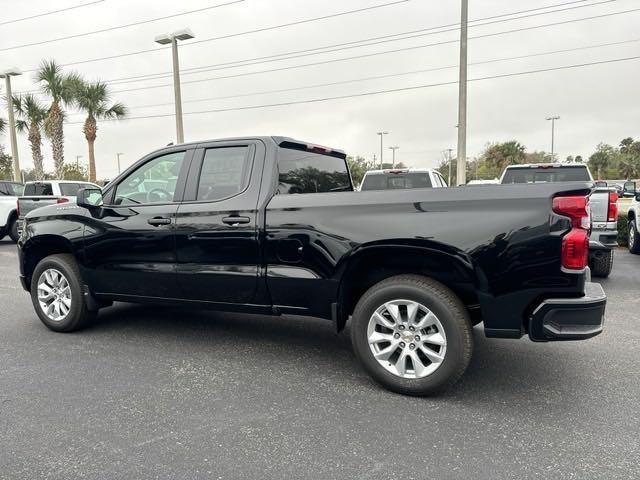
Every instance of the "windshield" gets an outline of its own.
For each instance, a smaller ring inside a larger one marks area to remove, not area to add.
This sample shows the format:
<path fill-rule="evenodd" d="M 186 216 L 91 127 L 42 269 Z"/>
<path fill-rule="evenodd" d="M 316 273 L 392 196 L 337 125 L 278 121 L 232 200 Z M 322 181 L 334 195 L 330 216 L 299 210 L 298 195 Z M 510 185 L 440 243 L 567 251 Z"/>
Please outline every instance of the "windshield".
<path fill-rule="evenodd" d="M 592 180 L 589 175 L 588 171 L 586 167 L 540 167 L 534 168 L 526 167 L 524 168 L 508 168 L 505 172 L 502 184 L 544 183 L 585 181 L 588 182 Z"/>
<path fill-rule="evenodd" d="M 51 183 L 45 182 L 33 182 L 25 185 L 24 190 L 24 196 L 48 196 L 53 195 L 53 191 Z"/>
<path fill-rule="evenodd" d="M 374 190 L 403 189 L 422 188 L 430 188 L 432 185 L 428 172 L 419 173 L 415 172 L 413 173 L 399 173 L 377 174 L 370 174 L 365 176 L 361 187 L 361 191 Z"/>

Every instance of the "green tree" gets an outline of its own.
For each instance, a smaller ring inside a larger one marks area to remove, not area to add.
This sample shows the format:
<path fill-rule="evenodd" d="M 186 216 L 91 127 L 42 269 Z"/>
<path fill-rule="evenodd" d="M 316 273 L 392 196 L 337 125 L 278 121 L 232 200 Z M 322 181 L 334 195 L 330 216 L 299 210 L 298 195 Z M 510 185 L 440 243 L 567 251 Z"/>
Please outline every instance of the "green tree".
<path fill-rule="evenodd" d="M 48 113 L 45 107 L 41 105 L 37 99 L 31 94 L 14 97 L 13 102 L 14 109 L 18 117 L 16 127 L 19 132 L 28 132 L 28 138 L 31 148 L 36 180 L 41 180 L 44 178 L 43 157 L 41 149 L 42 137 L 41 133 L 44 121 Z"/>
<path fill-rule="evenodd" d="M 63 169 L 63 179 L 67 180 L 86 181 L 88 180 L 88 175 L 87 168 L 82 165 L 78 165 L 74 163 L 65 163 Z"/>
<path fill-rule="evenodd" d="M 79 108 L 85 112 L 87 116 L 83 126 L 83 132 L 88 143 L 89 163 L 89 181 L 96 182 L 96 168 L 94 146 L 98 131 L 97 120 L 123 119 L 127 113 L 127 109 L 123 103 L 111 103 L 109 91 L 107 85 L 100 81 L 87 83 L 83 82 L 77 82 L 74 94 L 75 100 Z"/>
<path fill-rule="evenodd" d="M 526 147 L 515 140 L 501 143 L 489 144 L 481 155 L 481 160 L 486 163 L 487 167 L 496 169 L 500 172 L 509 165 L 526 163 Z"/>
<path fill-rule="evenodd" d="M 13 166 L 12 157 L 6 153 L 5 154 L 4 147 L 0 144 L 0 179 L 7 180 L 12 180 L 13 176 Z"/>
<path fill-rule="evenodd" d="M 353 182 L 355 186 L 359 185 L 361 183 L 365 173 L 372 168 L 371 162 L 369 162 L 364 158 L 360 156 L 352 157 L 348 155 L 347 161 Z"/>
<path fill-rule="evenodd" d="M 64 114 L 63 106 L 69 106 L 73 104 L 76 85 L 80 81 L 80 77 L 76 74 L 64 74 L 60 66 L 53 60 L 43 61 L 36 73 L 35 80 L 41 84 L 42 91 L 51 98 L 51 104 L 48 110 L 47 116 L 43 123 L 45 132 L 51 143 L 52 154 L 55 168 L 55 174 L 57 178 L 62 178 L 64 163 L 64 134 L 63 130 Z"/>
<path fill-rule="evenodd" d="M 623 179 L 628 179 L 633 178 L 635 174 L 637 166 L 630 157 L 626 157 L 620 161 L 619 166 L 619 171 Z"/>
<path fill-rule="evenodd" d="M 614 164 L 617 152 L 615 148 L 608 144 L 600 143 L 597 147 L 596 151 L 589 158 L 588 165 L 591 171 L 596 173 L 597 179 L 602 179 L 607 176 L 607 171 L 610 166 Z"/>

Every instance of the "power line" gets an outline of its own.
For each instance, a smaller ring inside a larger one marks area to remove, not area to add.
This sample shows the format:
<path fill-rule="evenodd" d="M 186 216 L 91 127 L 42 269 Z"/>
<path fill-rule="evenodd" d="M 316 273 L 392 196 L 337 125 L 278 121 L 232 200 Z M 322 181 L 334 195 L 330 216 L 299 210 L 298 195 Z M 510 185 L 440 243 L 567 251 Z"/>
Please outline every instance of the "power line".
<path fill-rule="evenodd" d="M 454 85 L 459 82 L 456 80 L 452 81 L 398 88 L 366 92 L 354 94 L 320 98 L 293 101 L 277 103 L 236 107 L 185 112 L 184 115 L 193 115 L 209 113 L 217 113 L 286 106 L 301 104 L 315 103 L 336 100 L 363 97 L 397 92 L 410 91 L 448 85 Z M 467 81 L 472 82 L 520 76 L 585 67 L 640 59 L 640 55 L 631 57 L 619 58 L 594 62 L 569 65 L 517 72 L 481 77 L 470 79 Z M 150 115 L 125 118 L 124 120 L 130 120 L 172 117 L 174 113 Z M 71 124 L 80 124 L 85 122 L 79 121 L 67 123 Z"/>
<path fill-rule="evenodd" d="M 340 81 L 326 83 L 322 83 L 290 88 L 267 90 L 263 91 L 203 98 L 185 101 L 182 103 L 190 103 L 246 97 L 268 94 L 289 92 L 329 86 L 333 86 L 366 81 L 398 77 L 450 69 L 459 67 L 457 64 L 425 69 L 381 75 L 372 76 Z M 635 39 L 571 48 L 509 57 L 505 57 L 469 63 L 470 66 L 474 66 L 500 62 L 514 60 L 530 58 L 561 53 L 566 53 L 611 46 L 640 42 L 640 38 Z M 132 107 L 133 109 L 148 108 L 173 105 L 173 102 L 143 105 Z"/>
<path fill-rule="evenodd" d="M 32 19 L 50 15 L 62 12 L 80 8 L 92 5 L 103 2 L 105 0 L 96 0 L 91 2 L 86 3 L 72 6 L 56 10 L 54 10 L 33 15 L 16 19 L 0 22 L 0 26 L 24 21 Z"/>
<path fill-rule="evenodd" d="M 282 28 L 290 26 L 313 22 L 361 12 L 399 4 L 407 2 L 411 0 L 397 0 L 392 2 L 370 6 L 358 9 L 340 12 L 333 14 L 316 17 L 263 28 L 252 31 L 240 32 L 231 36 L 236 36 Z M 83 60 L 61 64 L 59 66 L 70 66 L 118 58 L 152 52 L 160 51 L 168 47 L 157 48 L 128 52 L 120 54 Z M 22 71 L 26 73 L 36 71 L 38 67 Z"/>
<path fill-rule="evenodd" d="M 52 39 L 44 40 L 31 43 L 0 48 L 0 51 L 5 51 L 52 43 L 65 40 L 84 37 L 90 35 L 102 33 L 130 27 L 154 22 L 162 20 L 199 12 L 244 2 L 246 0 L 233 0 L 228 2 L 202 8 L 164 16 L 131 23 L 122 25 L 115 26 L 93 31 L 69 35 Z M 167 49 L 171 47 L 163 47 Z"/>
<path fill-rule="evenodd" d="M 241 60 L 181 69 L 181 75 L 189 75 L 226 68 L 234 68 L 257 64 L 328 53 L 378 44 L 404 40 L 459 30 L 459 23 L 450 24 L 387 35 L 319 47 L 264 56 Z M 105 82 L 112 84 L 128 83 L 165 78 L 171 76 L 172 72 L 159 72 L 155 73 L 111 79 Z M 598 5 L 613 2 L 618 0 L 604 0 L 594 3 L 557 10 L 495 21 L 471 26 L 476 27 L 542 15 Z M 535 9 L 531 9 L 472 20 L 474 22 L 489 20 L 517 14 L 567 5 L 564 3 Z M 403 35 L 412 35 L 401 38 L 395 38 Z M 284 58 L 280 58 L 288 55 L 295 55 Z M 580 4 L 586 0 L 579 0 Z M 577 3 L 574 1 L 569 4 Z M 376 41 L 386 39 L 385 41 Z M 443 28 L 451 28 L 446 30 Z"/>
<path fill-rule="evenodd" d="M 458 39 L 450 40 L 432 43 L 377 52 L 366 54 L 303 64 L 241 73 L 186 81 L 181 84 L 189 84 L 241 77 L 246 76 L 302 68 L 358 59 L 366 58 L 394 53 L 403 52 L 441 45 L 459 43 Z M 616 12 L 594 16 L 539 25 L 473 36 L 469 38 L 470 40 L 484 38 L 537 29 L 595 19 L 628 13 L 640 11 L 640 8 L 621 12 Z M 149 86 L 137 87 L 113 91 L 112 93 L 120 93 L 161 88 L 172 86 L 172 83 L 162 84 Z"/>

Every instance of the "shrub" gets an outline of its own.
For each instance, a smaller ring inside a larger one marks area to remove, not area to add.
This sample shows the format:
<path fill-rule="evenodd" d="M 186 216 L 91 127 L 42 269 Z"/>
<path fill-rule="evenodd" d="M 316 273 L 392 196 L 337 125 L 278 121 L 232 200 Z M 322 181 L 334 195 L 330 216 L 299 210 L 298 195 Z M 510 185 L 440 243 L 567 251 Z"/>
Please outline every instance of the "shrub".
<path fill-rule="evenodd" d="M 618 241 L 619 245 L 624 246 L 628 246 L 628 220 L 627 213 L 620 212 L 618 218 Z"/>

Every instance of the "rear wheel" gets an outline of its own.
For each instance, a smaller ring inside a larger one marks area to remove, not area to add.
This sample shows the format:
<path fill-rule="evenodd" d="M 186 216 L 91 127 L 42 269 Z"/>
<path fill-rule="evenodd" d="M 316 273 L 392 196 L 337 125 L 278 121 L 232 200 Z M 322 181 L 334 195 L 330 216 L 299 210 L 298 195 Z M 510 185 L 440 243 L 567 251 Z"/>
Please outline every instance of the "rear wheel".
<path fill-rule="evenodd" d="M 640 240 L 635 219 L 629 222 L 628 231 L 628 248 L 631 253 L 636 254 L 640 254 Z"/>
<path fill-rule="evenodd" d="M 60 332 L 69 332 L 80 329 L 89 321 L 95 318 L 96 313 L 88 310 L 83 296 L 82 283 L 78 267 L 73 256 L 66 254 L 57 254 L 45 258 L 39 262 L 33 273 L 31 281 L 31 299 L 37 314 L 43 323 L 52 330 Z"/>
<path fill-rule="evenodd" d="M 614 253 L 613 249 L 608 251 L 598 252 L 594 253 L 592 257 L 591 268 L 591 273 L 596 277 L 606 278 L 610 275 L 613 265 Z"/>
<path fill-rule="evenodd" d="M 454 293 L 440 283 L 425 277 L 410 275 L 402 275 L 387 279 L 371 287 L 359 301 L 353 313 L 351 334 L 354 350 L 360 362 L 373 379 L 388 389 L 403 394 L 423 396 L 438 393 L 453 385 L 465 371 L 472 355 L 472 328 L 466 309 Z"/>
<path fill-rule="evenodd" d="M 13 242 L 17 242 L 19 238 L 18 229 L 18 223 L 17 218 L 13 218 L 9 223 L 8 228 L 8 232 L 9 236 Z"/>

